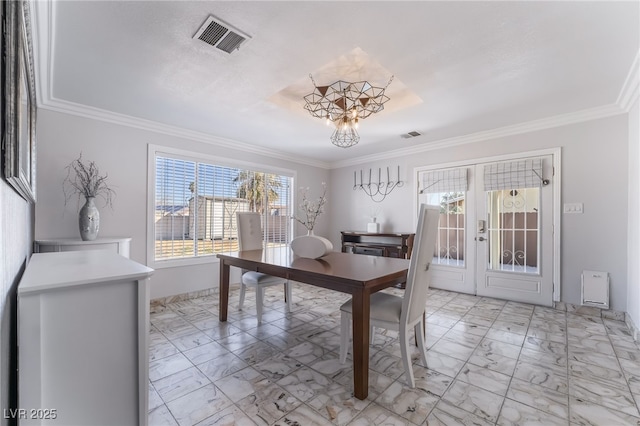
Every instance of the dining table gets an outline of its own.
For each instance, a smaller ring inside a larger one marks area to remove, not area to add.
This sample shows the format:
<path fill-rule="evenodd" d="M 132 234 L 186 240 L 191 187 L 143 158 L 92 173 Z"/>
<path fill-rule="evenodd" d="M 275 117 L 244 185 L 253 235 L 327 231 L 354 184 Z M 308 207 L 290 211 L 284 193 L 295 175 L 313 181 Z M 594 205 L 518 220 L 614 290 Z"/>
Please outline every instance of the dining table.
<path fill-rule="evenodd" d="M 293 281 L 350 294 L 353 300 L 352 323 L 353 336 L 352 345 L 354 385 L 354 396 L 361 400 L 367 399 L 368 393 L 369 349 L 370 329 L 370 297 L 373 293 L 406 281 L 410 261 L 405 259 L 337 252 L 331 252 L 318 259 L 299 257 L 292 252 L 289 246 L 277 246 L 256 250 L 222 253 L 216 254 L 220 261 L 219 321 L 227 321 L 229 292 L 230 266 L 259 272 Z"/>

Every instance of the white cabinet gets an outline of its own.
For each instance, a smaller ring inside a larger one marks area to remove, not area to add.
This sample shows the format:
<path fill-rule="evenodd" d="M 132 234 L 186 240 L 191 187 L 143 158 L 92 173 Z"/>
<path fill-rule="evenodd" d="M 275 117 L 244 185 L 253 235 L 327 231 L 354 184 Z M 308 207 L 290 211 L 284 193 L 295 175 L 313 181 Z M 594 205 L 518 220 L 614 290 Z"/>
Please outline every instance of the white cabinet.
<path fill-rule="evenodd" d="M 104 250 L 113 251 L 127 258 L 130 256 L 130 237 L 122 237 L 102 238 L 102 237 L 92 241 L 83 241 L 77 238 L 65 238 L 42 240 L 38 240 L 34 242 L 34 253 L 56 252 L 86 250 Z"/>
<path fill-rule="evenodd" d="M 18 332 L 19 406 L 27 411 L 20 421 L 21 425 L 41 424 L 48 425 L 147 425 L 148 396 L 149 277 L 154 270 L 113 252 L 101 250 L 38 253 L 32 256 L 18 287 Z"/>

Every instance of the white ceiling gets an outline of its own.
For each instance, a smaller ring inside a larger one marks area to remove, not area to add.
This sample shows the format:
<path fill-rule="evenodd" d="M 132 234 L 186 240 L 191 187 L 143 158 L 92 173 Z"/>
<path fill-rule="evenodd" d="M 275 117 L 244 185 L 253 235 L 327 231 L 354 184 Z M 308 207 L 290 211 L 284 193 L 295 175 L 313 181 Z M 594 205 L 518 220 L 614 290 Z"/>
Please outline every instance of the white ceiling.
<path fill-rule="evenodd" d="M 350 160 L 400 149 L 423 147 L 480 132 L 616 105 L 639 48 L 639 2 L 625 2 L 327 2 L 216 1 L 212 2 L 170 1 L 61 1 L 34 3 L 34 37 L 40 107 L 78 112 L 126 122 L 160 123 L 159 127 L 224 143 L 260 150 L 274 150 L 278 155 L 331 166 Z M 366 78 L 383 87 L 391 75 L 395 76 L 387 92 L 391 99 L 383 110 L 360 123 L 361 143 L 349 149 L 336 148 L 328 141 L 332 130 L 304 110 L 302 96 L 314 90 L 308 74 L 312 73 L 318 84 L 332 84 L 319 78 L 339 74 L 343 80 Z M 191 37 L 211 14 L 249 35 L 251 40 L 230 55 Z M 404 140 L 399 135 L 418 130 L 423 136 Z"/>

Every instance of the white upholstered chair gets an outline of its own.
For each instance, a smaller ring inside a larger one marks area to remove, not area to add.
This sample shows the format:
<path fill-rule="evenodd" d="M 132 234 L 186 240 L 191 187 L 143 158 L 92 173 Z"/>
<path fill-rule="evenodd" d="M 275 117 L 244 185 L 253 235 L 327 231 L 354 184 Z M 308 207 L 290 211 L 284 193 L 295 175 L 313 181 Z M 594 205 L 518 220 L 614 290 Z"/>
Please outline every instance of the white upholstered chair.
<path fill-rule="evenodd" d="M 261 324 L 263 308 L 264 290 L 266 287 L 284 284 L 285 292 L 286 306 L 287 312 L 290 312 L 292 296 L 291 291 L 291 285 L 287 279 L 267 275 L 259 272 L 243 270 L 241 281 L 240 297 L 239 302 L 239 309 L 241 311 L 244 303 L 246 288 L 251 287 L 256 288 L 256 307 L 258 324 Z M 261 226 L 261 214 L 254 212 L 237 212 L 237 223 L 239 250 L 243 251 L 263 249 L 263 234 Z"/>
<path fill-rule="evenodd" d="M 375 327 L 397 330 L 401 348 L 401 355 L 408 384 L 411 388 L 415 388 L 415 383 L 409 349 L 410 329 L 413 327 L 423 363 L 426 367 L 425 328 L 423 320 L 427 295 L 431 279 L 429 269 L 433 258 L 439 219 L 440 207 L 421 204 L 415 240 L 409 266 L 404 296 L 400 297 L 382 292 L 377 292 L 371 295 L 370 308 L 371 342 Z M 352 301 L 350 300 L 341 306 L 341 323 L 340 362 L 345 363 L 349 341 L 352 307 Z"/>

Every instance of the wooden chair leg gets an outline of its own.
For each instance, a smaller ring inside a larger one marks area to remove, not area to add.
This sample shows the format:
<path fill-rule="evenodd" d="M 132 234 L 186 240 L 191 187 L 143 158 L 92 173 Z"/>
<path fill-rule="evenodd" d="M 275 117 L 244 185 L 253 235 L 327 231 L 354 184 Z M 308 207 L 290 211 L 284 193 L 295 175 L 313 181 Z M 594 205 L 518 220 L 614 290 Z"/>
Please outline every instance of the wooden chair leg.
<path fill-rule="evenodd" d="M 350 327 L 351 319 L 349 315 L 341 311 L 341 321 L 340 344 L 340 350 L 339 355 L 340 363 L 343 364 L 346 362 L 347 352 L 350 339 Z"/>
<path fill-rule="evenodd" d="M 291 312 L 292 294 L 292 283 L 288 281 L 284 283 L 285 291 L 285 298 L 286 310 L 287 312 Z"/>
<path fill-rule="evenodd" d="M 263 304 L 264 292 L 264 288 L 257 286 L 256 289 L 256 300 L 257 322 L 259 326 L 262 322 Z"/>
<path fill-rule="evenodd" d="M 401 355 L 403 366 L 405 370 L 405 374 L 407 381 L 407 385 L 411 388 L 415 388 L 415 380 L 413 372 L 413 368 L 410 355 L 408 346 L 409 342 L 408 335 L 409 331 L 405 326 L 401 326 L 399 331 L 399 335 L 401 350 Z"/>
<path fill-rule="evenodd" d="M 426 335 L 426 312 L 423 312 L 423 316 L 422 321 L 423 329 L 425 332 Z M 414 335 L 414 341 L 416 346 L 419 346 L 417 338 L 418 337 Z M 423 336 L 423 340 L 425 337 L 427 336 Z"/>
<path fill-rule="evenodd" d="M 239 300 L 239 304 L 238 306 L 239 310 L 242 310 L 245 298 L 246 287 L 245 285 L 241 283 L 240 294 Z"/>

